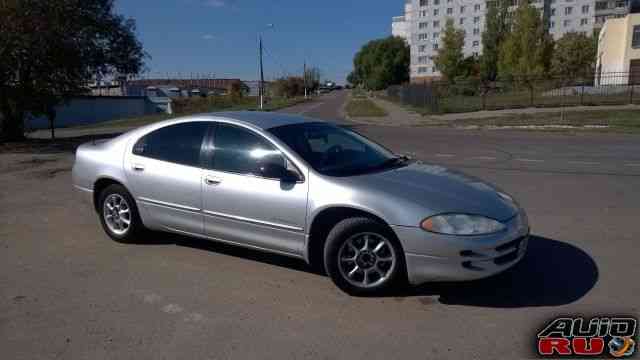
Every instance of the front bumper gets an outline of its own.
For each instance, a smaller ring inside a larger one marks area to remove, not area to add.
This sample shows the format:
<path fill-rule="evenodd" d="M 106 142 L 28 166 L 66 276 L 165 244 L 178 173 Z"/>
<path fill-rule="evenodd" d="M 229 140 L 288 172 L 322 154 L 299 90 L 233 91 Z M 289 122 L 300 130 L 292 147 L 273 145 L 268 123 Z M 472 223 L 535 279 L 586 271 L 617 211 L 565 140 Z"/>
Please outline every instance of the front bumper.
<path fill-rule="evenodd" d="M 415 285 L 430 281 L 458 281 L 473 280 L 491 276 L 510 268 L 523 258 L 526 251 L 529 234 L 529 226 L 526 214 L 522 211 L 506 223 L 506 229 L 495 234 L 476 236 L 460 236 L 429 233 L 417 227 L 392 226 L 404 249 L 409 282 Z"/>

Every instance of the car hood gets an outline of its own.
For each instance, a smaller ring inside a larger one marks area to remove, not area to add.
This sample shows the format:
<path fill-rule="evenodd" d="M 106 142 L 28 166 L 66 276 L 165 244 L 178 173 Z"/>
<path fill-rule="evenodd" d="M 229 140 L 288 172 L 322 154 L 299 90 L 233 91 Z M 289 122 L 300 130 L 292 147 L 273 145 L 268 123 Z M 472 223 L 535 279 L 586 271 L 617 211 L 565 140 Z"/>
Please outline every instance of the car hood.
<path fill-rule="evenodd" d="M 443 213 L 462 213 L 480 215 L 503 221 L 510 219 L 518 212 L 518 204 L 497 195 L 501 191 L 494 186 L 478 179 L 444 167 L 420 162 L 414 162 L 401 168 L 349 178 L 353 186 L 370 191 L 371 193 L 402 200 L 417 205 L 425 211 L 427 216 Z"/>

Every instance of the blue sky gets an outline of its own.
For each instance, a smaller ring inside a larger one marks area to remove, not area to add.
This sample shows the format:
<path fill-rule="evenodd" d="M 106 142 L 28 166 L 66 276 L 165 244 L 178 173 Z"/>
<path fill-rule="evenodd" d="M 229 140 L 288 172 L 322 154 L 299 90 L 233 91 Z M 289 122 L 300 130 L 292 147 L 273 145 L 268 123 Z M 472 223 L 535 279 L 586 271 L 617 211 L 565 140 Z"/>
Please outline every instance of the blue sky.
<path fill-rule="evenodd" d="M 137 20 L 138 35 L 152 59 L 147 62 L 151 76 L 167 73 L 181 73 L 186 76 L 191 73 L 213 73 L 217 77 L 237 77 L 248 80 L 257 79 L 257 32 L 263 31 L 265 50 L 265 76 L 270 79 L 286 73 L 292 74 L 301 73 L 304 61 L 321 69 L 324 78 L 342 83 L 352 67 L 353 54 L 368 40 L 390 35 L 391 17 L 402 14 L 404 0 L 317 0 L 313 1 L 297 0 L 116 0 L 117 12 Z M 266 24 L 273 24 L 273 28 L 268 28 Z"/>

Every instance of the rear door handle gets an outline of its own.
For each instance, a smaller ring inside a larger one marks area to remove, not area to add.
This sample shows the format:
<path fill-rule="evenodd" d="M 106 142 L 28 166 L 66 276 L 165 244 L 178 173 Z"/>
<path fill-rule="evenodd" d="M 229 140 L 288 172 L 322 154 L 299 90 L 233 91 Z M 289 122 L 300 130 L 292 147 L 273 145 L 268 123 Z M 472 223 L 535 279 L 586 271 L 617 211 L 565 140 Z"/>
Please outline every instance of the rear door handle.
<path fill-rule="evenodd" d="M 144 171 L 145 167 L 143 164 L 133 164 L 132 166 L 133 170 L 138 171 Z"/>
<path fill-rule="evenodd" d="M 222 180 L 218 178 L 210 176 L 205 176 L 204 180 L 207 185 L 216 185 L 220 184 Z"/>

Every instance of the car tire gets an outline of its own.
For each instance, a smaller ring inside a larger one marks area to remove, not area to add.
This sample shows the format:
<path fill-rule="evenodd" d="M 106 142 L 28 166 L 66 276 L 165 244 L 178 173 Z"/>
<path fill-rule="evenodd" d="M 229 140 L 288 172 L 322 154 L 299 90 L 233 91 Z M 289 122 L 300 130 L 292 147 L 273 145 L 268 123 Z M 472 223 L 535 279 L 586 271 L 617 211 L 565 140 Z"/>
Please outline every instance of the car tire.
<path fill-rule="evenodd" d="M 327 237 L 324 249 L 324 262 L 326 271 L 336 285 L 342 290 L 351 295 L 362 296 L 381 295 L 396 287 L 405 285 L 406 279 L 406 268 L 404 258 L 404 253 L 393 231 L 375 219 L 364 217 L 344 219 L 334 226 Z"/>
<path fill-rule="evenodd" d="M 102 227 L 109 237 L 118 242 L 127 243 L 132 243 L 140 240 L 146 230 L 140 218 L 137 206 L 135 201 L 126 188 L 118 184 L 114 184 L 105 188 L 99 195 L 98 212 Z"/>

